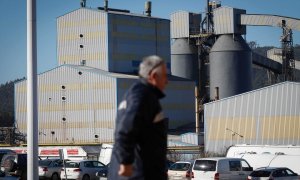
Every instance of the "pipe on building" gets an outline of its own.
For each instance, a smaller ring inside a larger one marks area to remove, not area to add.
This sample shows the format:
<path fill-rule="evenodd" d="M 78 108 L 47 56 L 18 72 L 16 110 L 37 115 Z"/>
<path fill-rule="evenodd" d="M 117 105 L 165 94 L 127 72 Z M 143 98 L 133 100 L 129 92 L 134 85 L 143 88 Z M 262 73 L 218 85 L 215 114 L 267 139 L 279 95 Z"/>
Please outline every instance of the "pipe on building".
<path fill-rule="evenodd" d="M 104 10 L 107 11 L 108 11 L 108 0 L 104 0 Z"/>
<path fill-rule="evenodd" d="M 151 1 L 146 1 L 145 4 L 145 14 L 150 17 L 151 17 L 151 12 L 152 6 Z"/>
<path fill-rule="evenodd" d="M 80 4 L 81 6 L 82 7 L 86 7 L 86 0 L 81 0 Z"/>

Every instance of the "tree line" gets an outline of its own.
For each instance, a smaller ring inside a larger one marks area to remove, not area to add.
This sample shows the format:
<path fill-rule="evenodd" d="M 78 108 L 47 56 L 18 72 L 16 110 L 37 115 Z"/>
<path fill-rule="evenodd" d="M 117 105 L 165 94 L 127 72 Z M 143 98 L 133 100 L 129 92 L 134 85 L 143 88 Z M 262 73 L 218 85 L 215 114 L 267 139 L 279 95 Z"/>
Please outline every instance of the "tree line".
<path fill-rule="evenodd" d="M 0 85 L 0 127 L 12 127 L 14 123 L 14 83 L 15 83 L 21 80 L 24 80 L 25 78 L 21 79 L 17 79 L 13 81 L 10 81 Z"/>

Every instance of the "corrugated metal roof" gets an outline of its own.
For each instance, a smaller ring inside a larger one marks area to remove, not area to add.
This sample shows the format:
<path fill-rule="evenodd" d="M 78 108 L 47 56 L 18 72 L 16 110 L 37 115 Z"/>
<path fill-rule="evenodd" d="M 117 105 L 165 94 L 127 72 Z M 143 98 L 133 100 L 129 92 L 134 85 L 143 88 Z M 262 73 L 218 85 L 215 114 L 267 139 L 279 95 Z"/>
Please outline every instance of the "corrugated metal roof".
<path fill-rule="evenodd" d="M 143 14 L 132 13 L 128 13 L 115 11 L 106 11 L 93 8 L 89 8 L 85 7 L 87 8 L 79 8 L 77 9 L 62 15 L 57 17 L 58 18 L 59 18 L 66 15 L 74 12 L 80 10 L 84 9 L 97 12 L 101 12 L 111 14 L 117 14 L 124 15 L 135 16 L 139 17 L 152 18 L 157 19 L 171 21 L 168 19 L 152 16 L 147 16 Z"/>
<path fill-rule="evenodd" d="M 72 68 L 84 71 L 98 74 L 112 77 L 119 78 L 128 78 L 137 79 L 138 77 L 133 75 L 123 74 L 111 72 L 109 72 L 99 69 L 91 67 L 86 66 L 70 65 L 63 65 L 61 66 L 66 66 Z"/>
<path fill-rule="evenodd" d="M 88 72 L 94 73 L 96 74 L 108 76 L 116 78 L 127 78 L 136 79 L 140 78 L 136 75 L 124 74 L 119 73 L 109 72 L 99 69 L 87 66 L 74 65 L 68 64 L 63 64 L 65 65 L 58 66 L 54 68 L 38 74 L 39 75 L 41 75 L 56 69 L 59 68 L 63 67 L 67 67 L 83 71 Z M 183 78 L 175 76 L 169 75 L 168 76 L 168 80 L 175 81 L 190 81 L 190 80 Z M 27 80 L 26 77 L 25 79 L 17 82 L 14 84 L 17 84 Z"/>
<path fill-rule="evenodd" d="M 215 103 L 228 100 L 229 99 L 236 98 L 234 97 L 244 96 L 244 95 L 259 91 L 264 90 L 262 89 L 267 89 L 271 87 L 280 86 L 284 84 L 293 84 L 300 85 L 300 83 L 296 82 L 285 81 L 285 82 L 278 83 L 273 85 L 267 86 L 262 88 L 247 92 L 233 96 L 225 98 L 215 101 L 210 102 L 205 104 L 205 105 L 209 105 Z"/>

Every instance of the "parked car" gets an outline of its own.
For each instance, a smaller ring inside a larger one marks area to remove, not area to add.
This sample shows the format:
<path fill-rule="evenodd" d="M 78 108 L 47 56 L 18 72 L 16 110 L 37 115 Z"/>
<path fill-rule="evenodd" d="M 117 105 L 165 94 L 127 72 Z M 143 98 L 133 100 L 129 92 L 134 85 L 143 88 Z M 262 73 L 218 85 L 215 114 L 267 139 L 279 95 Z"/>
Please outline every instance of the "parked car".
<path fill-rule="evenodd" d="M 191 178 L 191 174 L 193 163 L 195 161 L 178 161 L 171 165 L 168 171 L 168 179 L 171 180 L 190 180 Z"/>
<path fill-rule="evenodd" d="M 273 180 L 299 180 L 300 178 L 297 173 L 294 173 L 291 169 L 283 167 L 263 167 L 261 168 L 256 169 L 248 176 L 248 180 L 268 180 L 272 179 Z"/>
<path fill-rule="evenodd" d="M 27 154 L 22 154 L 11 153 L 3 155 L 1 162 L 1 172 L 2 170 L 5 174 L 5 176 L 13 176 L 18 177 L 22 180 L 26 180 L 27 178 Z"/>
<path fill-rule="evenodd" d="M 89 180 L 93 180 L 97 179 L 96 175 L 96 171 L 97 172 L 103 169 L 107 168 L 104 164 L 98 161 L 90 160 L 82 160 L 80 161 L 67 161 L 65 164 L 65 168 L 67 169 L 62 168 L 61 171 L 61 179 L 70 179 L 76 179 Z"/>
<path fill-rule="evenodd" d="M 215 179 L 222 179 L 239 180 L 243 180 L 247 179 L 248 175 L 253 171 L 253 169 L 246 160 L 245 160 L 241 158 L 231 158 L 222 157 L 218 158 L 203 158 L 195 160 L 192 170 L 192 179 L 198 180 Z"/>
<path fill-rule="evenodd" d="M 168 160 L 166 162 L 166 171 L 168 171 L 168 170 L 171 166 L 171 164 L 172 166 L 175 162 Z"/>
<path fill-rule="evenodd" d="M 96 177 L 97 175 L 98 179 L 102 179 L 100 180 L 107 178 L 108 174 L 108 170 L 110 165 L 110 163 L 108 163 L 105 168 L 101 169 L 100 170 L 96 172 Z"/>
<path fill-rule="evenodd" d="M 2 157 L 6 154 L 16 154 L 13 150 L 7 149 L 0 149 L 0 162 L 1 164 Z"/>
<path fill-rule="evenodd" d="M 45 179 L 58 180 L 60 179 L 61 169 L 63 166 L 63 160 L 59 159 L 46 159 L 42 160 L 39 160 L 39 179 Z"/>

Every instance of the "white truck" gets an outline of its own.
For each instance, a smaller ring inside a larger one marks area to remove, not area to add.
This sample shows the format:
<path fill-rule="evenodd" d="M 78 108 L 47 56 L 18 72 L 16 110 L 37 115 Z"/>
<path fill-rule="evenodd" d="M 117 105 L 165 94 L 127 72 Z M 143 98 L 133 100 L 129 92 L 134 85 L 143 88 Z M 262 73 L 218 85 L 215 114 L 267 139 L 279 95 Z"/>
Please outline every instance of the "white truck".
<path fill-rule="evenodd" d="M 230 147 L 229 147 L 227 151 L 226 157 L 231 157 L 242 158 L 246 160 L 253 168 L 254 169 L 261 167 L 287 167 L 294 171 L 295 173 L 300 174 L 300 146 L 295 146 L 289 145 L 285 146 L 281 145 L 235 145 Z"/>
<path fill-rule="evenodd" d="M 98 160 L 99 161 L 105 164 L 106 166 L 109 162 L 110 164 L 111 154 L 112 156 L 113 145 L 109 144 L 102 144 L 100 154 Z"/>

